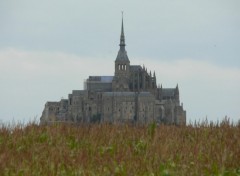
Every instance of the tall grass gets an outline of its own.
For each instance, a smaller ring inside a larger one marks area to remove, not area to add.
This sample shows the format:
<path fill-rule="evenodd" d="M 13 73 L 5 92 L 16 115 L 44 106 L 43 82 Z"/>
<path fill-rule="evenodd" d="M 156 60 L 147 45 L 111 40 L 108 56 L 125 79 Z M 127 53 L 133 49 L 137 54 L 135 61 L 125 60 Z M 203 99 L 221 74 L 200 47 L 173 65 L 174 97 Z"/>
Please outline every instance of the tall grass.
<path fill-rule="evenodd" d="M 144 126 L 118 125 L 100 124 L 96 125 L 83 125 L 55 124 L 48 126 L 40 126 L 34 123 L 24 126 L 18 125 L 13 128 L 2 125 L 0 128 L 0 175 L 166 175 L 240 175 L 240 125 L 234 125 L 225 120 L 218 124 L 204 123 L 191 124 L 186 126 L 168 126 L 152 124 Z"/>

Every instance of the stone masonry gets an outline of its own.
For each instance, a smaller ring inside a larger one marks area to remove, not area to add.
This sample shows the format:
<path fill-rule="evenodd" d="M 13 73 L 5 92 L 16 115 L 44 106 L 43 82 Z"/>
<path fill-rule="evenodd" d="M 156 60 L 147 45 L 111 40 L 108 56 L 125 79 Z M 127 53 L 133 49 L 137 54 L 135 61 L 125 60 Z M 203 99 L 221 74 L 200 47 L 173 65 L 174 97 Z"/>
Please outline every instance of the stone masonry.
<path fill-rule="evenodd" d="M 146 67 L 138 65 L 131 65 L 125 49 L 125 40 L 123 23 L 122 19 L 122 25 L 118 55 L 115 61 L 115 71 L 114 76 L 90 76 L 84 84 L 84 90 L 73 90 L 71 94 L 68 95 L 68 99 L 63 99 L 58 102 L 46 102 L 40 121 L 41 124 L 46 124 L 54 122 L 92 123 L 96 122 L 103 123 L 137 123 L 144 124 L 154 122 L 167 124 L 186 125 L 186 112 L 180 104 L 179 91 L 178 85 L 174 88 L 162 88 L 162 86 L 157 87 L 156 77 L 155 73 L 148 72 Z"/>

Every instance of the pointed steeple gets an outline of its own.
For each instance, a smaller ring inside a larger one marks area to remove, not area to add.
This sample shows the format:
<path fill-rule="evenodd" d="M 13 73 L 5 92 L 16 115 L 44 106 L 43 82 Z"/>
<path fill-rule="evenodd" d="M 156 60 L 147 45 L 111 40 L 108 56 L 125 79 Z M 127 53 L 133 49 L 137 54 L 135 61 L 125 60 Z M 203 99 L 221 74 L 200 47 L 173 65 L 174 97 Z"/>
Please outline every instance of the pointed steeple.
<path fill-rule="evenodd" d="M 123 18 L 123 11 L 122 13 L 122 22 L 121 31 L 120 42 L 119 47 L 120 45 L 121 49 L 125 49 L 126 44 L 125 43 L 125 38 L 124 31 Z"/>
<path fill-rule="evenodd" d="M 127 53 L 125 49 L 126 44 L 125 43 L 124 27 L 123 22 L 123 11 L 122 13 L 122 20 L 121 29 L 120 42 L 119 47 L 120 45 L 120 49 L 117 56 L 116 61 L 118 61 L 130 63 L 129 59 L 128 58 Z"/>

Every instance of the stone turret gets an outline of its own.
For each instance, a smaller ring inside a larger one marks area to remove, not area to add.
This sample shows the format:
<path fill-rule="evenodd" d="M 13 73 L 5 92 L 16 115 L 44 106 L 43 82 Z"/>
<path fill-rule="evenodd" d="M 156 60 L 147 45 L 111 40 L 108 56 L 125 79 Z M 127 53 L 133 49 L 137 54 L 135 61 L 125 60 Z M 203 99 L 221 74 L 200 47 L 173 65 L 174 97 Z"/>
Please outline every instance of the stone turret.
<path fill-rule="evenodd" d="M 179 105 L 180 103 L 179 90 L 178 85 L 178 83 L 175 89 L 175 98 L 177 101 Z"/>

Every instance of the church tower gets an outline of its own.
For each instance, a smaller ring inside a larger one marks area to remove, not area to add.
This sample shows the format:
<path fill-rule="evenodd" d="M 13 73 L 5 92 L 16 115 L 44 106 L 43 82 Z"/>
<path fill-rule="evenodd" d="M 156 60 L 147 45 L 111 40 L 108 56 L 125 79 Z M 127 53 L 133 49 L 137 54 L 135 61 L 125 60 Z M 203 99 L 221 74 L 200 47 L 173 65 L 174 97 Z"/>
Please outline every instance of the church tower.
<path fill-rule="evenodd" d="M 125 49 L 126 44 L 125 43 L 124 27 L 123 22 L 123 15 L 122 18 L 122 22 L 120 40 L 120 45 L 119 43 L 120 48 L 118 52 L 118 54 L 115 61 L 115 72 L 113 82 L 112 88 L 113 86 L 113 91 L 129 91 L 129 84 L 130 66 L 130 62 L 127 55 L 127 51 Z"/>
<path fill-rule="evenodd" d="M 123 17 L 122 20 L 121 32 L 120 41 L 120 45 L 119 43 L 120 48 L 118 52 L 117 59 L 116 57 L 115 64 L 115 76 L 124 76 L 124 75 L 128 76 L 129 72 L 129 68 L 130 62 L 128 58 L 127 53 L 125 49 L 126 44 L 125 43 L 124 27 L 123 24 Z"/>

